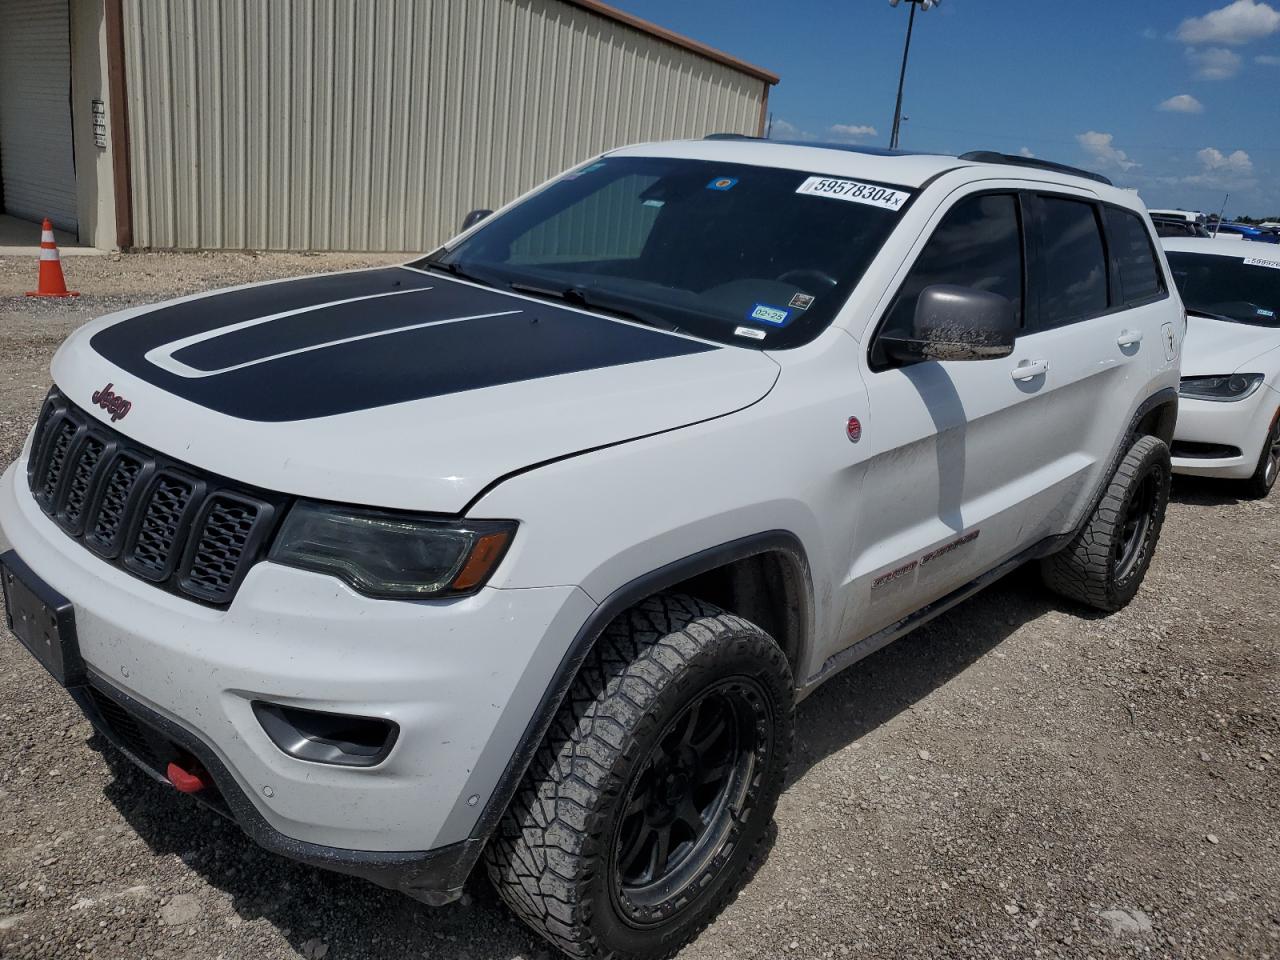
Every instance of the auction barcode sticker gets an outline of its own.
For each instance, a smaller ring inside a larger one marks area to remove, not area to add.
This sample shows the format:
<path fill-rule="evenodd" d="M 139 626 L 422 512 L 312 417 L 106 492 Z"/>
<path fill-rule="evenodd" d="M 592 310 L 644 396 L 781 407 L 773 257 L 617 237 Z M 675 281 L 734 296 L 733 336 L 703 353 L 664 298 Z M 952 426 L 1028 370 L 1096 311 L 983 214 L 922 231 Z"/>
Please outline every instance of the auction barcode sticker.
<path fill-rule="evenodd" d="M 901 209 L 911 195 L 910 193 L 856 181 L 813 176 L 809 178 L 797 189 L 796 193 L 834 198 L 894 210 Z"/>
<path fill-rule="evenodd" d="M 1276 261 L 1259 258 L 1246 258 L 1243 262 L 1247 265 L 1263 267 L 1280 270 L 1280 261 Z"/>

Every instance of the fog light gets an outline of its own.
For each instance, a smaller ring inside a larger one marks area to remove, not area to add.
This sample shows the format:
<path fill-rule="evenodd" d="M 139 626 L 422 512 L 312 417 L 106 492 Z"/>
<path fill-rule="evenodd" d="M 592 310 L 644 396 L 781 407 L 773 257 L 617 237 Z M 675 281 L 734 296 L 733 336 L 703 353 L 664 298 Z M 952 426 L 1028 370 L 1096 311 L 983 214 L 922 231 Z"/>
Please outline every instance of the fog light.
<path fill-rule="evenodd" d="M 386 719 L 361 717 L 304 709 L 255 700 L 252 704 L 255 715 L 272 742 L 286 754 L 305 761 L 343 766 L 370 767 L 381 763 L 391 752 L 399 733 L 398 725 Z"/>

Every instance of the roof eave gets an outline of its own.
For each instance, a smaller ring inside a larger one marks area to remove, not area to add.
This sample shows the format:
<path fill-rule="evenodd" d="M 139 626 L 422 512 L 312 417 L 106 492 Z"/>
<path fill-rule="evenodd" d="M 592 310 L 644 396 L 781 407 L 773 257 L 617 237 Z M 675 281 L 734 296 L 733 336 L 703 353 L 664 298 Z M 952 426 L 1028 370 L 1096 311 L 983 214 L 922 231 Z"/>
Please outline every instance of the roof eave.
<path fill-rule="evenodd" d="M 596 0 L 562 0 L 564 2 L 607 18 L 756 78 L 770 85 L 777 85 L 781 78 L 775 73 L 680 34 Z"/>

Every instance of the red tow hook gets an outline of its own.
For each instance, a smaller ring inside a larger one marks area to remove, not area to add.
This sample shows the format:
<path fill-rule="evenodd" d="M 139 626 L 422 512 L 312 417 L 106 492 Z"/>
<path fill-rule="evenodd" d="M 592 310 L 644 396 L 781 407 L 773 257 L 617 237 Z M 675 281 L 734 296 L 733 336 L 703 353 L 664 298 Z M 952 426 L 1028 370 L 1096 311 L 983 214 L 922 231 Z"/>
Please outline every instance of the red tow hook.
<path fill-rule="evenodd" d="M 187 794 L 193 794 L 213 785 L 208 773 L 194 763 L 191 770 L 184 769 L 174 762 L 170 762 L 167 767 L 166 774 L 169 781 L 180 792 Z"/>

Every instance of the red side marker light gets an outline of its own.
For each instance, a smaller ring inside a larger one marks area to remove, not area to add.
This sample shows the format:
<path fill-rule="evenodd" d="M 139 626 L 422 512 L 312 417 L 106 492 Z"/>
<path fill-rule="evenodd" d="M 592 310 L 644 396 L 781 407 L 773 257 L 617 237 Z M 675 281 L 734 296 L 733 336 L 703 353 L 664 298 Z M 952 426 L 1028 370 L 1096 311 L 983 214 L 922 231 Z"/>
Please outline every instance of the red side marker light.
<path fill-rule="evenodd" d="M 862 425 L 857 417 L 850 417 L 847 422 L 846 432 L 850 442 L 856 443 L 860 441 L 862 434 Z"/>
<path fill-rule="evenodd" d="M 187 794 L 194 794 L 212 785 L 207 773 L 197 766 L 191 771 L 186 770 L 171 761 L 167 767 L 166 774 L 168 779 L 178 791 Z"/>

